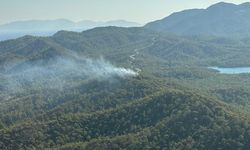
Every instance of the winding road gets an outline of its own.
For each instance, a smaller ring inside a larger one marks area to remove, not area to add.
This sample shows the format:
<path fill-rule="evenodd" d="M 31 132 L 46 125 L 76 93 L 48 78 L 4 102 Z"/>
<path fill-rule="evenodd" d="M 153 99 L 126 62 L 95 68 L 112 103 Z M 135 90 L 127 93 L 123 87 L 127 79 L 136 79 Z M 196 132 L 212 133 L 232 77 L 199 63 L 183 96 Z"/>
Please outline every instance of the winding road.
<path fill-rule="evenodd" d="M 154 36 L 152 39 L 152 42 L 148 45 L 139 49 L 138 48 L 134 49 L 134 53 L 128 57 L 131 59 L 129 61 L 132 68 L 138 73 L 142 71 L 140 68 L 136 67 L 135 66 L 136 62 L 135 61 L 137 56 L 141 53 L 139 52 L 154 45 L 156 40 L 156 39 Z"/>

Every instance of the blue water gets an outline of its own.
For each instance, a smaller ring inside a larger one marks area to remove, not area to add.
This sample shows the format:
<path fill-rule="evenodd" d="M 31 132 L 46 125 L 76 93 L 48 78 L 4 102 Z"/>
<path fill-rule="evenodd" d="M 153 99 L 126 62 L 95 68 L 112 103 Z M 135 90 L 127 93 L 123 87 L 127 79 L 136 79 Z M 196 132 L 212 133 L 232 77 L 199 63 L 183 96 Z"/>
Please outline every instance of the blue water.
<path fill-rule="evenodd" d="M 242 67 L 228 68 L 213 67 L 210 67 L 208 68 L 216 70 L 223 74 L 237 74 L 246 73 L 250 73 L 250 67 Z"/>

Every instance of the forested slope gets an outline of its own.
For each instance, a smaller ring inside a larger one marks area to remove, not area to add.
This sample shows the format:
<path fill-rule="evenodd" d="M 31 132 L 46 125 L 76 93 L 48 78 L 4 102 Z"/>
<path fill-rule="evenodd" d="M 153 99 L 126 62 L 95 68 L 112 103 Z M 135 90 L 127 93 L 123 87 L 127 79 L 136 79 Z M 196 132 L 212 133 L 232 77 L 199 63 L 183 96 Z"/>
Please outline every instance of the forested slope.
<path fill-rule="evenodd" d="M 248 66 L 250 62 L 248 58 L 250 55 L 248 38 L 238 39 L 198 36 L 187 37 L 158 32 L 143 28 L 126 28 L 108 27 L 90 30 L 79 33 L 65 31 L 61 31 L 50 37 L 35 37 L 27 36 L 14 40 L 0 42 L 0 149 L 12 150 L 17 149 L 165 149 L 249 149 L 250 143 L 250 134 L 249 115 L 248 111 L 250 107 L 249 93 L 249 74 L 233 75 L 227 75 L 221 74 L 206 67 L 215 66 Z"/>

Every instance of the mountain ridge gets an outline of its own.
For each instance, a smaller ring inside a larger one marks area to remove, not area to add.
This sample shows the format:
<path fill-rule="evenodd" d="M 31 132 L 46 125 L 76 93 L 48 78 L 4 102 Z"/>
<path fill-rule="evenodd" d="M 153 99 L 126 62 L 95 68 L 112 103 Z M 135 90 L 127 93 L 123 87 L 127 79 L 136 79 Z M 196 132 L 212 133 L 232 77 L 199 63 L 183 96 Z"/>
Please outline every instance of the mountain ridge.
<path fill-rule="evenodd" d="M 11 30 L 16 30 L 21 32 L 22 31 L 30 31 L 29 25 L 33 27 L 33 30 L 39 31 L 49 31 L 53 29 L 61 26 L 61 30 L 65 29 L 63 28 L 69 28 L 67 29 L 74 28 L 81 28 L 85 29 L 87 28 L 89 29 L 94 27 L 109 26 L 119 26 L 120 24 L 120 27 L 140 26 L 140 24 L 135 22 L 123 20 L 116 20 L 104 21 L 100 21 L 84 20 L 76 22 L 66 19 L 54 19 L 49 20 L 30 20 L 16 21 L 8 23 L 2 24 L 0 26 L 0 30 L 2 33 L 5 29 L 6 31 Z M 46 29 L 46 26 L 50 27 L 51 25 L 51 29 Z M 28 26 L 26 29 L 25 26 Z"/>
<path fill-rule="evenodd" d="M 4 40 L 16 38 L 26 35 L 43 36 L 50 36 L 57 32 L 61 30 L 76 31 L 78 32 L 90 29 L 97 27 L 113 26 L 122 27 L 136 27 L 141 26 L 141 24 L 134 22 L 124 20 L 120 20 L 102 21 L 97 21 L 85 20 L 77 22 L 74 22 L 70 20 L 64 19 L 57 19 L 55 20 L 31 20 L 17 21 L 4 24 L 0 25 L 0 31 L 1 35 L 0 36 L 0 40 Z"/>
<path fill-rule="evenodd" d="M 159 31 L 174 33 L 181 35 L 206 35 L 234 37 L 250 36 L 250 22 L 248 18 L 250 17 L 250 3 L 245 3 L 237 5 L 230 3 L 220 2 L 209 7 L 205 9 L 191 9 L 178 12 L 172 14 L 160 20 L 146 24 L 145 27 L 148 28 Z"/>

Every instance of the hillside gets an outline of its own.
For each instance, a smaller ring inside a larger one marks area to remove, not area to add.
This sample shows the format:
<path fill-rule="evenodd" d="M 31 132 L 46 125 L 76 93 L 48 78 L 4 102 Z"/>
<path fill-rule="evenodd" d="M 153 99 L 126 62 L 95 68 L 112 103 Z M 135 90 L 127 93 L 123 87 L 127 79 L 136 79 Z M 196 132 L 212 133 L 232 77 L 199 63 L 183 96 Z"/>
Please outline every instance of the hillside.
<path fill-rule="evenodd" d="M 215 36 L 234 37 L 244 37 L 250 35 L 250 20 L 249 22 L 250 14 L 250 3 L 245 3 L 238 5 L 227 3 L 222 2 L 213 5 L 205 9 L 196 9 L 186 10 L 179 12 L 174 13 L 167 17 L 161 20 L 155 21 L 147 24 L 145 27 L 159 31 L 174 33 L 182 35 L 211 35 Z"/>
<path fill-rule="evenodd" d="M 169 9 L 176 10 L 181 7 L 202 6 L 213 2 L 203 1 L 190 1 L 180 3 L 176 1 L 149 1 L 142 3 L 138 1 L 109 2 L 83 1 L 45 1 L 38 2 L 29 1 L 15 2 L 0 2 L 2 15 L 0 21 L 17 20 L 0 26 L 0 150 L 250 150 L 250 17 L 250 3 L 236 4 L 221 2 L 204 9 L 192 9 L 174 13 L 163 19 L 151 22 L 143 26 L 136 23 L 123 20 L 113 20 L 105 22 L 86 20 L 75 22 L 66 19 L 48 20 L 22 20 L 29 18 L 69 18 L 73 19 L 86 18 L 101 20 L 123 18 L 142 21 L 161 15 L 157 11 L 165 12 Z"/>
<path fill-rule="evenodd" d="M 98 112 L 91 114 L 81 114 L 69 115 L 57 118 L 48 122 L 27 122 L 13 127 L 9 130 L 1 130 L 1 142 L 0 147 L 3 149 L 24 149 L 37 148 L 42 149 L 62 145 L 66 143 L 86 141 L 91 141 L 86 145 L 85 149 L 99 149 L 103 147 L 106 149 L 111 149 L 117 147 L 126 147 L 130 149 L 139 148 L 156 148 L 160 149 L 164 147 L 175 148 L 183 148 L 188 146 L 190 150 L 194 148 L 198 149 L 202 148 L 245 149 L 249 146 L 249 134 L 250 128 L 248 120 L 243 116 L 239 116 L 234 114 L 225 106 L 214 100 L 191 93 L 187 92 L 185 93 L 178 91 L 161 92 L 145 98 L 114 109 Z M 101 137 L 111 137 L 111 139 L 103 139 L 95 141 L 90 144 L 92 139 L 100 138 Z M 117 138 L 113 136 L 119 136 L 124 135 Z M 217 140 L 223 138 L 223 141 Z M 104 144 L 108 141 L 108 145 Z M 184 145 L 188 143 L 191 145 Z"/>
<path fill-rule="evenodd" d="M 50 37 L 43 37 L 25 36 L 17 39 L 0 42 L 0 149 L 12 150 L 17 149 L 119 149 L 161 149 L 165 148 L 174 149 L 248 149 L 250 144 L 249 137 L 250 128 L 249 113 L 250 108 L 249 91 L 249 74 L 233 75 L 220 74 L 206 67 L 213 66 L 246 66 L 250 64 L 249 58 L 250 54 L 248 38 L 237 39 L 201 36 L 186 37 L 162 33 L 143 28 L 102 27 L 80 32 L 60 31 Z"/>

